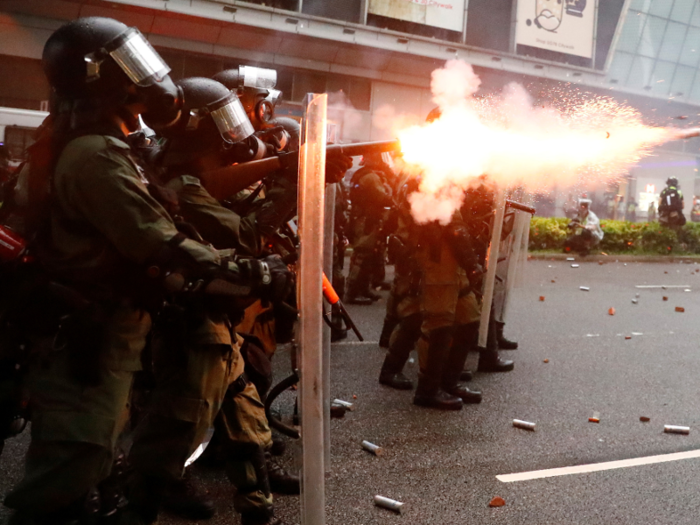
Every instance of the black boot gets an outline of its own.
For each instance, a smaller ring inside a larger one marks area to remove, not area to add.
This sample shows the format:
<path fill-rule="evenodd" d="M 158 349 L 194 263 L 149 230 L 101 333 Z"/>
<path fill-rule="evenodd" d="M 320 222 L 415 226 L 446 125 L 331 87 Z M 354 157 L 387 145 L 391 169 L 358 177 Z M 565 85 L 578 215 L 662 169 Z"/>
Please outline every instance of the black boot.
<path fill-rule="evenodd" d="M 518 343 L 507 339 L 503 335 L 505 323 L 501 322 L 496 322 L 498 348 L 504 350 L 514 350 L 518 348 Z"/>
<path fill-rule="evenodd" d="M 283 525 L 281 521 L 274 516 L 273 508 L 260 509 L 253 511 L 246 512 L 241 514 L 241 525 Z"/>
<path fill-rule="evenodd" d="M 429 343 L 426 368 L 421 372 L 413 402 L 415 405 L 444 410 L 460 410 L 463 404 L 461 399 L 446 392 L 440 388 L 442 380 L 443 373 L 450 350 L 453 333 L 453 327 L 443 327 L 432 331 L 429 335 Z"/>
<path fill-rule="evenodd" d="M 185 475 L 182 479 L 171 482 L 165 487 L 162 503 L 162 507 L 172 513 L 178 516 L 192 521 L 207 520 L 213 517 L 216 509 L 214 503 L 193 481 L 186 471 Z"/>
<path fill-rule="evenodd" d="M 481 354 L 479 358 L 478 372 L 490 373 L 497 372 L 508 372 L 514 370 L 514 361 L 500 358 L 496 350 L 487 350 Z"/>
<path fill-rule="evenodd" d="M 379 339 L 379 347 L 382 348 L 388 349 L 390 344 L 391 335 L 395 328 L 399 324 L 399 320 L 394 317 L 387 316 L 385 318 L 381 333 Z"/>
<path fill-rule="evenodd" d="M 462 382 L 468 382 L 472 381 L 473 377 L 472 371 L 468 370 L 463 370 L 460 374 L 459 380 Z"/>
<path fill-rule="evenodd" d="M 421 314 L 415 314 L 402 319 L 399 323 L 396 334 L 383 363 L 379 379 L 380 384 L 401 390 L 409 390 L 413 388 L 413 383 L 402 374 L 403 369 L 409 356 L 420 336 Z"/>
<path fill-rule="evenodd" d="M 161 478 L 141 474 L 136 472 L 132 476 L 127 485 L 128 510 L 135 515 L 146 525 L 152 524 L 157 521 L 160 508 L 166 488 L 166 482 Z"/>
<path fill-rule="evenodd" d="M 478 323 L 472 323 L 470 324 L 458 326 L 454 333 L 449 354 L 446 361 L 442 378 L 442 388 L 445 392 L 461 399 L 464 403 L 473 404 L 480 403 L 482 399 L 481 392 L 471 390 L 465 386 L 458 383 L 464 370 L 464 366 L 468 355 L 469 350 L 477 347 L 478 337 Z"/>
<path fill-rule="evenodd" d="M 299 477 L 288 472 L 274 461 L 271 458 L 270 454 L 268 452 L 266 455 L 267 470 L 271 492 L 275 493 L 289 495 L 300 495 L 300 481 Z"/>
<path fill-rule="evenodd" d="M 386 386 L 399 390 L 412 390 L 414 385 L 412 381 L 407 378 L 402 372 L 394 373 L 389 373 L 382 371 L 379 378 L 379 383 Z"/>

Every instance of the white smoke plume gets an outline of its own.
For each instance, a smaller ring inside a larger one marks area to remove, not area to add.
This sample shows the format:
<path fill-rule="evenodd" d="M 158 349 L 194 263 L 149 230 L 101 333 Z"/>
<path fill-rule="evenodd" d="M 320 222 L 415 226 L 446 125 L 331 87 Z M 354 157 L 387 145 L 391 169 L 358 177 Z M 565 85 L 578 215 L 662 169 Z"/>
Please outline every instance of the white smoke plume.
<path fill-rule="evenodd" d="M 499 97 L 481 98 L 474 97 L 481 82 L 470 65 L 462 61 L 451 60 L 443 68 L 433 72 L 431 87 L 434 101 L 441 109 L 441 116 L 435 122 L 406 127 L 398 131 L 405 162 L 421 177 L 420 191 L 412 195 L 412 209 L 415 219 L 421 223 L 434 220 L 446 223 L 462 201 L 463 191 L 484 174 L 492 181 L 502 186 L 521 185 L 530 191 L 547 190 L 556 185 L 561 188 L 584 182 L 608 182 L 622 175 L 654 146 L 677 137 L 672 129 L 644 125 L 638 111 L 603 97 L 565 95 L 554 105 L 535 105 L 524 87 L 515 83 L 508 84 Z"/>

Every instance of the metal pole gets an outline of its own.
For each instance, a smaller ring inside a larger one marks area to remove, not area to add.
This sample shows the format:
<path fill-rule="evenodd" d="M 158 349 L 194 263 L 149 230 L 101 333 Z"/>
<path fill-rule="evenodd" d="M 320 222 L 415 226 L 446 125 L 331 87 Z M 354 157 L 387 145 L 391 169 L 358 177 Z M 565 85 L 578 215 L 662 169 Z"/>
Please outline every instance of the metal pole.
<path fill-rule="evenodd" d="M 505 204 L 506 195 L 504 189 L 498 189 L 495 201 L 496 207 L 491 240 L 487 254 L 486 262 L 487 268 L 482 301 L 481 319 L 479 329 L 479 346 L 485 348 L 487 344 L 488 330 L 496 275 L 497 263 L 499 255 L 501 240 L 501 235 L 506 205 Z"/>
<path fill-rule="evenodd" d="M 331 341 L 331 328 L 324 323 L 323 328 L 323 394 L 324 410 L 323 414 L 324 428 L 324 455 L 325 472 L 329 473 L 331 469 L 330 462 L 331 447 L 330 442 L 330 406 L 331 402 L 330 381 Z M 326 187 L 325 194 L 324 251 L 324 270 L 328 278 L 332 280 L 333 270 L 333 258 L 334 252 L 333 248 L 336 188 L 336 184 L 331 184 Z M 331 306 L 324 303 L 324 307 L 329 311 L 329 317 L 332 316 Z"/>
<path fill-rule="evenodd" d="M 302 439 L 301 512 L 303 525 L 325 525 L 324 414 L 322 338 L 322 282 L 324 235 L 324 199 L 327 103 L 327 94 L 306 94 L 299 163 L 299 190 L 298 205 L 300 246 L 298 300 L 300 311 L 300 372 L 301 376 L 299 392 L 301 417 Z"/>

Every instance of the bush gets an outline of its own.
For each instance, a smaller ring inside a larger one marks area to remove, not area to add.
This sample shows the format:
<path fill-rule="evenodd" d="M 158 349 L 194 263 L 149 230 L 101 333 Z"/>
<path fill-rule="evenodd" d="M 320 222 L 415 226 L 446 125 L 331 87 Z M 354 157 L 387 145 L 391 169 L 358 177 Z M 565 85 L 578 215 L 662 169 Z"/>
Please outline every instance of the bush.
<path fill-rule="evenodd" d="M 602 220 L 601 224 L 604 234 L 603 240 L 596 246 L 597 250 L 609 253 L 653 253 L 657 254 L 682 253 L 700 254 L 700 223 L 688 223 L 677 232 L 661 226 L 658 222 L 644 223 L 633 223 L 625 221 Z M 530 227 L 529 250 L 563 250 L 564 241 L 570 233 L 567 227 L 570 219 L 562 218 L 550 218 L 534 217 L 531 222 Z"/>

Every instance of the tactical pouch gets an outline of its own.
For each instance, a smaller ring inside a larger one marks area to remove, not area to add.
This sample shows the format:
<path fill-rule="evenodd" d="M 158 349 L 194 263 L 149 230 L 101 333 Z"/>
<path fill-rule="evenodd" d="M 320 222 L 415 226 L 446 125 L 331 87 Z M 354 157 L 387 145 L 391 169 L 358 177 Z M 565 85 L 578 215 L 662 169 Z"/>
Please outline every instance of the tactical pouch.
<path fill-rule="evenodd" d="M 272 384 L 272 368 L 270 360 L 261 348 L 262 343 L 254 336 L 243 334 L 244 342 L 240 351 L 245 363 L 245 375 L 255 386 L 261 399 L 264 399 L 268 391 Z"/>
<path fill-rule="evenodd" d="M 62 321 L 54 345 L 55 350 L 64 348 L 67 352 L 69 369 L 72 377 L 81 385 L 87 387 L 97 387 L 101 382 L 101 361 L 103 352 L 106 347 L 107 333 L 103 317 L 97 313 L 98 308 L 80 310 L 67 316 Z"/>

